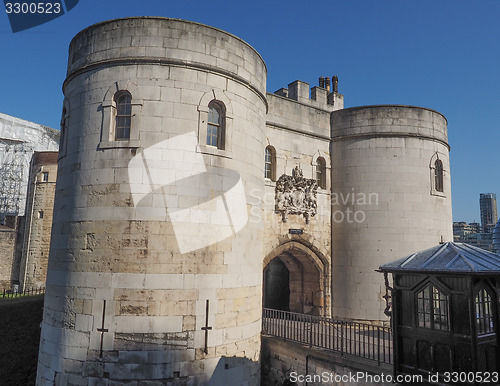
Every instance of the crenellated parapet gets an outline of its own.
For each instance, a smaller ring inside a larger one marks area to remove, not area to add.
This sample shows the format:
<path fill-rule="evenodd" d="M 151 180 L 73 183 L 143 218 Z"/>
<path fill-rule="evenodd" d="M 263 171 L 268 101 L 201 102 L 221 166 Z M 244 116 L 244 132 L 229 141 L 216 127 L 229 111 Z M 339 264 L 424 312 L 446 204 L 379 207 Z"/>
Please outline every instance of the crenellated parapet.
<path fill-rule="evenodd" d="M 330 111 L 333 111 L 343 109 L 344 105 L 344 96 L 338 92 L 338 77 L 334 75 L 330 81 L 330 77 L 319 77 L 319 86 L 310 87 L 309 83 L 297 80 L 289 84 L 287 88 L 282 88 L 274 92 L 274 94 L 314 107 Z"/>

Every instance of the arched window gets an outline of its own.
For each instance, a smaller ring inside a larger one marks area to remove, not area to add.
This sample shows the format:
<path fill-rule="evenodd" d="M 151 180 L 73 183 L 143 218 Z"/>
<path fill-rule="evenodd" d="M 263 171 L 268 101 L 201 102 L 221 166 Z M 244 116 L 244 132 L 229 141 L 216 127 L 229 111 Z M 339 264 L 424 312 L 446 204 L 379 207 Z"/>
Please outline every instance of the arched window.
<path fill-rule="evenodd" d="M 69 114 L 70 108 L 68 100 L 65 98 L 63 105 L 62 115 L 60 123 L 60 134 L 59 149 L 58 158 L 63 157 L 66 153 L 67 141 L 69 125 Z"/>
<path fill-rule="evenodd" d="M 441 291 L 435 286 L 431 284 L 428 284 L 417 293 L 417 323 L 419 327 L 441 330 L 449 330 L 449 300 L 447 295 Z"/>
<path fill-rule="evenodd" d="M 209 146 L 213 146 L 219 149 L 224 149 L 225 141 L 225 110 L 224 106 L 221 102 L 213 100 L 209 104 L 208 118 L 207 129 L 207 139 L 206 144 Z"/>
<path fill-rule="evenodd" d="M 130 140 L 130 134 L 132 114 L 132 99 L 131 94 L 127 91 L 119 91 L 115 96 L 116 109 L 115 122 L 115 140 Z"/>
<path fill-rule="evenodd" d="M 276 157 L 274 148 L 271 146 L 267 146 L 265 150 L 265 178 L 275 181 L 276 179 L 276 174 L 275 169 L 276 171 Z"/>
<path fill-rule="evenodd" d="M 443 168 L 443 164 L 441 160 L 437 159 L 435 162 L 434 166 L 435 180 L 435 190 L 439 192 L 444 192 L 443 179 L 444 175 Z"/>
<path fill-rule="evenodd" d="M 316 179 L 317 183 L 320 188 L 325 189 L 326 187 L 326 163 L 324 158 L 323 157 L 319 157 L 316 162 Z"/>
<path fill-rule="evenodd" d="M 143 101 L 140 88 L 133 82 L 124 80 L 115 82 L 106 90 L 102 103 L 102 112 L 103 116 L 101 130 L 101 140 L 99 144 L 99 149 L 124 148 L 140 148 L 140 139 L 139 135 L 141 127 L 141 121 Z"/>
<path fill-rule="evenodd" d="M 493 305 L 492 298 L 488 291 L 483 288 L 477 294 L 475 298 L 475 307 L 477 335 L 484 335 L 494 333 L 493 314 Z"/>
<path fill-rule="evenodd" d="M 62 117 L 60 127 L 61 130 L 60 135 L 60 139 L 59 150 L 61 153 L 64 149 L 64 145 L 67 128 L 67 111 L 66 107 L 63 107 Z"/>

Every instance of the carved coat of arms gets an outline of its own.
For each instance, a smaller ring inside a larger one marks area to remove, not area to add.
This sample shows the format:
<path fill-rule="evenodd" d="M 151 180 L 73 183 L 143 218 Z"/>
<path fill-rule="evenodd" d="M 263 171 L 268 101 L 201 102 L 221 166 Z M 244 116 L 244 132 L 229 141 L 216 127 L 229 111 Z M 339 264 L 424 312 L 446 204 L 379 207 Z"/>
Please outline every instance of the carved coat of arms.
<path fill-rule="evenodd" d="M 311 218 L 317 214 L 317 191 L 318 187 L 316 179 L 307 179 L 303 177 L 301 170 L 297 165 L 292 173 L 292 176 L 284 174 L 280 176 L 276 183 L 275 194 L 275 211 L 281 213 L 283 222 L 286 222 L 288 214 L 295 214 L 304 215 L 307 224 Z"/>

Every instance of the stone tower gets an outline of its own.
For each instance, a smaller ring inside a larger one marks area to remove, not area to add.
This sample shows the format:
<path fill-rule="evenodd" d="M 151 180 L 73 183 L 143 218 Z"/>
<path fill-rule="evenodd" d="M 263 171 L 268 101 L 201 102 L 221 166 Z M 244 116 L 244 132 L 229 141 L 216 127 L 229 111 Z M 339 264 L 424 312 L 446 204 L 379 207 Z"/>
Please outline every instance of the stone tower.
<path fill-rule="evenodd" d="M 54 219 L 41 338 L 37 384 L 128 384 L 136 380 L 161 382 L 259 385 L 260 372 L 259 357 L 260 347 L 263 222 L 256 217 L 250 220 L 247 213 L 263 211 L 257 202 L 250 209 L 249 192 L 264 190 L 261 159 L 264 149 L 266 67 L 261 57 L 250 45 L 230 34 L 201 24 L 165 18 L 142 17 L 108 21 L 94 25 L 77 34 L 70 44 L 67 78 L 64 83 L 64 103 Z"/>
<path fill-rule="evenodd" d="M 445 117 L 436 111 L 418 107 L 390 105 L 356 107 L 334 111 L 331 116 L 332 134 L 332 299 L 333 315 L 342 317 L 367 320 L 384 320 L 384 297 L 385 291 L 382 275 L 375 271 L 382 264 L 453 239 L 452 232 L 452 222 L 449 147 L 447 140 L 447 122 Z"/>
<path fill-rule="evenodd" d="M 24 234 L 20 265 L 20 272 L 19 279 L 21 288 L 26 289 L 32 287 L 39 287 L 45 285 L 49 252 L 53 214 L 54 198 L 57 169 L 58 152 L 44 152 L 34 152 L 31 163 L 28 189 L 27 196 L 27 207 L 25 213 L 26 221 L 24 227 Z"/>

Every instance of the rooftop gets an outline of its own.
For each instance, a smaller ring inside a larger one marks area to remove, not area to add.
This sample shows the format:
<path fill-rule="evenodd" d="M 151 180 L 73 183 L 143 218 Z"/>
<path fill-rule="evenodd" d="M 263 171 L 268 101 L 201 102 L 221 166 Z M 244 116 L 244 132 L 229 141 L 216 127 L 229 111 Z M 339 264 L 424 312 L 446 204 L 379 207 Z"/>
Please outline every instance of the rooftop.
<path fill-rule="evenodd" d="M 401 259 L 380 266 L 380 271 L 395 272 L 452 272 L 482 274 L 500 273 L 500 255 L 488 251 L 471 245 L 460 243 L 448 242 L 423 251 L 415 253 Z"/>

